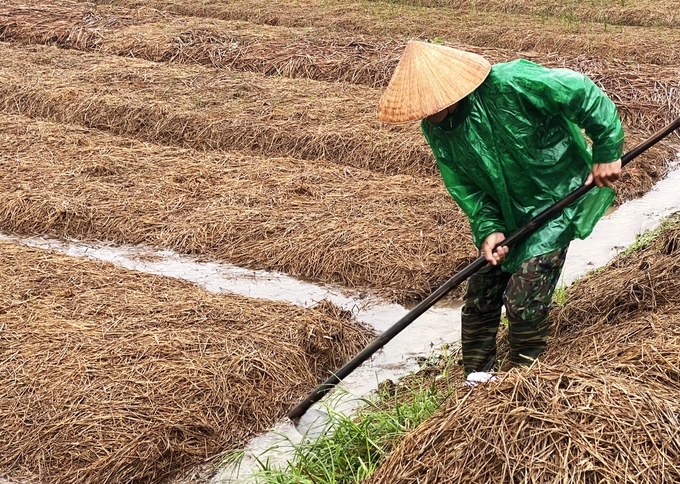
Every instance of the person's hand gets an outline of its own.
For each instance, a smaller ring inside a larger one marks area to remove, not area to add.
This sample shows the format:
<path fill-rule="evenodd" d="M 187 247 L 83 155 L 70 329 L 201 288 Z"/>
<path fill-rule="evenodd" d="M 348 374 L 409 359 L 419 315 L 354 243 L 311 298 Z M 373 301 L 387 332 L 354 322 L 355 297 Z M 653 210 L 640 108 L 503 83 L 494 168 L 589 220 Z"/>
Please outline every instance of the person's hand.
<path fill-rule="evenodd" d="M 481 251 L 485 259 L 492 265 L 497 265 L 504 259 L 508 252 L 508 246 L 499 246 L 495 253 L 493 250 L 495 246 L 506 238 L 504 234 L 500 232 L 494 232 L 487 236 L 482 245 Z"/>
<path fill-rule="evenodd" d="M 585 183 L 587 185 L 594 181 L 598 187 L 610 187 L 614 181 L 619 180 L 621 173 L 621 159 L 610 163 L 596 164 L 593 165 L 591 173 Z"/>

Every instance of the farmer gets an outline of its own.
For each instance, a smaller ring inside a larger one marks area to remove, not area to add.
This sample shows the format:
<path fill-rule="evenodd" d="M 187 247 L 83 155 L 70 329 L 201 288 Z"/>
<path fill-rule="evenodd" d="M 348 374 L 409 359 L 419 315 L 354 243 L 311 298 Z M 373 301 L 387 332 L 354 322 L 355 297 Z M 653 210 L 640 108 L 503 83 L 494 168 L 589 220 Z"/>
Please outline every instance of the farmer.
<path fill-rule="evenodd" d="M 421 120 L 421 129 L 434 154 L 447 189 L 469 219 L 474 243 L 489 264 L 469 279 L 462 315 L 462 350 L 464 370 L 469 381 L 487 381 L 496 363 L 496 337 L 503 304 L 509 323 L 509 366 L 528 365 L 546 349 L 549 307 L 571 240 L 588 236 L 615 196 L 610 186 L 620 175 L 624 134 L 615 104 L 587 77 L 568 69 L 549 69 L 523 59 L 492 66 L 481 56 L 435 44 L 415 42 L 409 43 L 379 104 L 377 117 L 384 122 L 393 123 Z M 595 188 L 536 231 L 523 242 L 511 247 L 493 248 L 532 218 L 583 184 L 593 182 L 600 188 Z M 592 142 L 592 150 L 581 133 L 583 129 Z"/>

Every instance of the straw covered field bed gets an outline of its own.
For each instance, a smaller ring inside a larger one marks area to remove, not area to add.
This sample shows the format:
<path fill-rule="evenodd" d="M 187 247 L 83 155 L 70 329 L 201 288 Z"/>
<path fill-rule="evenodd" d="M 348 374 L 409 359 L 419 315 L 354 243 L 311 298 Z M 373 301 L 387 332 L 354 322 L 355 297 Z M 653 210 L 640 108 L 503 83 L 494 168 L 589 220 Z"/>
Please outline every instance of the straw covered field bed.
<path fill-rule="evenodd" d="M 386 176 L 365 170 L 317 162 L 302 163 L 296 159 L 213 153 L 167 147 L 114 136 L 95 130 L 8 115 L 0 119 L 0 169 L 9 176 L 0 178 L 0 224 L 5 230 L 25 234 L 45 233 L 54 236 L 94 241 L 103 239 L 120 243 L 153 245 L 261 269 L 282 270 L 292 275 L 355 287 L 369 287 L 394 300 L 417 298 L 474 258 L 467 224 L 438 181 L 405 175 Z M 415 227 L 419 230 L 402 231 L 401 227 Z"/>
<path fill-rule="evenodd" d="M 338 135 L 349 148 L 346 158 L 339 157 L 330 163 L 262 158 L 262 153 L 313 155 L 304 149 L 304 132 L 283 129 L 301 103 L 277 101 L 280 109 L 290 110 L 279 131 L 281 138 L 269 138 L 271 125 L 252 135 L 271 142 L 254 155 L 229 155 L 161 147 L 168 144 L 197 145 L 202 148 L 238 145 L 254 148 L 253 139 L 245 140 L 248 121 L 227 119 L 230 110 L 240 109 L 228 87 L 247 93 L 246 84 L 234 84 L 234 75 L 218 74 L 219 79 L 206 80 L 195 72 L 202 66 L 173 66 L 117 57 L 88 71 L 94 55 L 62 51 L 36 45 L 26 49 L 0 44 L 7 76 L 0 80 L 8 120 L 4 137 L 4 168 L 10 172 L 3 213 L 4 229 L 27 234 L 43 233 L 162 246 L 188 253 L 205 254 L 253 268 L 275 269 L 314 280 L 367 288 L 399 301 L 421 298 L 474 256 L 463 215 L 454 207 L 437 176 L 425 174 L 433 170 L 434 162 L 423 159 L 425 147 L 416 130 L 409 135 L 421 153 L 399 165 L 398 157 L 408 157 L 393 141 L 385 140 L 385 152 L 395 155 L 382 166 L 370 154 L 381 141 L 366 142 Z M 625 200 L 645 192 L 663 173 L 667 151 L 657 150 L 639 161 L 637 169 L 626 172 L 619 199 Z M 48 123 L 39 124 L 10 115 L 16 111 L 55 122 L 83 124 L 134 138 L 123 139 Z M 28 60 L 35 63 L 28 76 L 17 71 Z M 269 84 L 301 82 L 262 77 Z M 309 135 L 328 139 L 316 126 Z M 330 90 L 333 85 L 305 79 Z M 631 134 L 629 146 L 643 134 Z M 323 107 L 310 106 L 322 115 Z"/>
<path fill-rule="evenodd" d="M 680 481 L 680 403 L 677 397 L 680 386 L 680 266 L 677 259 L 680 248 L 680 226 L 676 217 L 674 226 L 646 248 L 628 257 L 621 257 L 604 270 L 578 282 L 568 292 L 566 304 L 553 314 L 556 331 L 542 360 L 528 371 L 511 371 L 499 382 L 467 392 L 411 433 L 388 458 L 369 482 L 373 484 L 437 483 L 560 482 L 581 483 L 604 482 L 670 483 Z"/>
<path fill-rule="evenodd" d="M 404 42 L 389 36 L 358 36 L 345 33 L 328 34 L 318 27 L 294 28 L 268 26 L 242 21 L 226 21 L 193 17 L 171 16 L 149 8 L 128 9 L 62 1 L 59 5 L 0 5 L 0 38 L 19 42 L 57 45 L 63 47 L 152 60 L 157 62 L 170 61 L 257 72 L 276 76 L 301 77 L 325 81 L 344 81 L 376 87 L 385 87 L 403 50 Z M 631 127 L 658 123 L 679 107 L 677 63 L 663 66 L 645 57 L 643 63 L 621 62 L 620 57 L 629 58 L 630 52 L 614 58 L 609 47 L 604 55 L 584 56 L 582 52 L 575 56 L 552 50 L 521 52 L 521 56 L 551 67 L 566 67 L 580 71 L 593 78 L 617 101 L 625 117 L 635 111 L 635 118 L 642 118 L 643 123 L 630 122 Z M 464 45 L 467 49 L 485 56 L 492 62 L 501 62 L 517 58 L 518 52 L 492 43 L 481 46 Z M 676 47 L 671 43 L 663 57 L 665 61 Z"/>
<path fill-rule="evenodd" d="M 620 25 L 659 27 L 680 27 L 680 13 L 677 9 L 677 4 L 671 0 L 638 0 L 631 2 L 612 0 L 592 0 L 588 2 L 584 2 L 577 0 L 568 0 L 543 2 L 516 0 L 398 0 L 394 3 L 417 6 L 454 8 L 458 10 L 474 10 L 480 12 L 501 12 L 509 14 L 527 14 L 544 17 L 551 17 L 564 18 L 573 21 L 593 22 Z M 379 2 L 386 3 L 386 0 L 371 0 Z"/>
<path fill-rule="evenodd" d="M 126 225 L 109 223 L 107 230 L 79 227 L 69 221 L 56 228 L 53 216 L 36 216 L 34 203 L 13 199 L 6 229 L 26 233 L 46 231 L 69 236 L 149 243 L 191 253 L 206 254 L 249 267 L 275 269 L 317 281 L 369 289 L 398 301 L 421 298 L 469 260 L 473 251 L 463 217 L 442 190 L 433 159 L 416 124 L 392 127 L 379 124 L 375 118 L 375 106 L 404 46 L 400 36 L 355 35 L 355 28 L 327 33 L 310 12 L 309 27 L 283 27 L 197 16 L 199 11 L 177 15 L 177 6 L 96 5 L 62 0 L 53 4 L 6 2 L 0 6 L 1 37 L 11 42 L 0 45 L 0 106 L 5 112 L 57 123 L 95 128 L 146 144 L 178 146 L 210 152 L 249 153 L 255 157 L 230 168 L 239 171 L 262 163 L 259 158 L 287 157 L 290 163 L 314 171 L 315 187 L 304 194 L 322 210 L 332 196 L 334 209 L 310 218 L 292 197 L 275 198 L 279 229 L 271 232 L 273 213 L 264 220 L 248 219 L 248 236 L 214 204 L 190 212 L 215 215 L 223 224 L 202 217 L 191 224 L 184 209 L 179 217 L 185 224 L 180 230 L 166 231 L 156 218 L 142 217 L 163 234 L 135 235 L 140 218 L 129 212 L 108 219 L 128 218 Z M 520 54 L 550 66 L 572 67 L 589 75 L 617 102 L 628 132 L 628 148 L 669 120 L 679 105 L 677 67 L 649 64 L 632 64 L 620 60 L 535 51 Z M 640 157 L 619 186 L 619 202 L 642 195 L 664 174 L 672 151 L 664 145 Z M 249 179 L 219 181 L 227 171 L 217 172 L 213 162 L 205 179 L 216 183 L 214 196 L 238 183 L 247 191 Z M 498 62 L 516 57 L 519 53 L 493 44 L 470 48 Z M 40 143 L 24 143 L 23 156 L 44 162 Z M 160 183 L 139 193 L 163 194 L 165 207 L 179 207 Z M 370 198 L 362 204 L 363 223 L 355 218 L 356 198 Z M 284 212 L 295 211 L 298 228 L 290 227 Z M 354 202 L 339 207 L 335 202 L 339 192 Z M 307 256 L 308 240 L 317 241 L 318 250 Z M 232 206 L 232 216 L 243 218 L 247 212 Z M 51 196 L 55 187 L 35 184 Z M 49 148 L 60 159 L 73 155 Z M 358 187 L 357 180 L 366 178 L 376 182 Z M 188 155 L 202 163 L 211 156 Z M 20 209 L 32 210 L 29 217 L 21 216 Z M 319 185 L 319 180 L 330 175 L 328 183 Z M 351 176 L 337 176 L 351 168 Z M 412 221 L 400 215 L 409 211 Z"/>
<path fill-rule="evenodd" d="M 495 63 L 521 57 L 553 67 L 568 67 L 587 74 L 616 101 L 626 129 L 628 149 L 678 115 L 680 107 L 680 32 L 674 3 L 639 0 L 635 7 L 607 1 L 598 8 L 568 0 L 551 9 L 528 0 L 397 2 L 370 1 L 158 0 L 76 1 L 0 0 L 0 232 L 152 246 L 256 269 L 275 270 L 320 283 L 332 283 L 402 302 L 420 300 L 476 256 L 465 217 L 447 194 L 417 123 L 389 127 L 376 121 L 376 105 L 409 38 L 428 39 L 480 53 Z M 39 482 L 159 482 L 198 462 L 239 446 L 283 415 L 290 405 L 366 344 L 369 334 L 332 306 L 304 310 L 283 304 L 207 293 L 187 284 L 2 243 L 0 430 L 0 477 Z M 529 373 L 513 373 L 497 386 L 477 389 L 405 441 L 376 477 L 375 482 L 398 482 L 408 461 L 410 475 L 435 483 L 440 476 L 467 475 L 473 453 L 495 452 L 492 466 L 468 482 L 501 482 L 497 476 L 522 473 L 521 444 L 481 446 L 483 440 L 517 434 L 532 440 L 532 476 L 561 476 L 560 463 L 588 461 L 581 483 L 620 465 L 647 482 L 673 482 L 678 438 L 666 424 L 677 421 L 677 405 L 664 399 L 678 379 L 672 306 L 662 315 L 641 313 L 656 290 L 645 287 L 651 261 L 635 287 L 618 287 L 598 278 L 574 288 L 568 307 L 556 315 L 567 352 L 554 352 Z M 619 182 L 617 204 L 643 195 L 664 175 L 674 154 L 670 139 L 637 159 Z M 563 433 L 574 424 L 568 408 L 583 408 L 579 422 L 619 422 L 624 430 L 646 421 L 647 433 L 621 432 L 603 448 L 595 427 L 570 435 Z M 593 341 L 587 327 L 608 324 L 629 344 L 619 356 L 606 344 L 618 338 L 608 327 Z M 612 307 L 602 313 L 585 306 L 594 293 L 609 288 Z M 441 464 L 415 459 L 422 445 L 443 445 Z M 536 419 L 502 420 L 520 402 Z M 610 460 L 628 444 L 644 449 L 636 456 Z M 639 366 L 652 354 L 661 362 L 643 375 Z M 621 279 L 636 266 L 622 265 Z M 658 286 L 673 291 L 670 277 Z M 633 337 L 647 334 L 651 347 Z"/>
<path fill-rule="evenodd" d="M 93 482 L 103 483 L 158 482 L 178 471 L 229 449 L 242 448 L 248 440 L 271 425 L 312 386 L 363 346 L 370 335 L 327 304 L 316 309 L 302 309 L 286 304 L 240 297 L 211 294 L 181 281 L 128 271 L 106 264 L 0 242 L 0 272 L 2 279 L 0 326 L 0 475 L 36 482 Z"/>
<path fill-rule="evenodd" d="M 384 35 L 401 40 L 417 37 L 435 38 L 477 46 L 494 46 L 519 51 L 531 50 L 627 59 L 631 61 L 675 65 L 680 54 L 677 45 L 679 39 L 677 6 L 674 1 L 637 0 L 634 4 L 626 2 L 622 8 L 620 0 L 599 0 L 586 6 L 570 0 L 555 2 L 537 2 L 533 0 L 500 0 L 492 2 L 468 0 L 462 2 L 443 0 L 438 8 L 424 8 L 419 0 L 406 1 L 382 0 L 345 0 L 334 2 L 322 0 L 284 0 L 274 3 L 264 0 L 222 0 L 198 2 L 187 0 L 151 0 L 143 2 L 144 6 L 181 15 L 228 20 L 244 20 L 259 24 L 290 27 L 315 27 L 334 32 L 350 32 L 357 35 Z M 140 6 L 139 0 L 104 0 L 96 3 L 132 8 Z M 558 12 L 530 12 L 548 3 L 567 6 L 565 14 Z M 505 3 L 507 7 L 496 8 L 501 3 Z"/>

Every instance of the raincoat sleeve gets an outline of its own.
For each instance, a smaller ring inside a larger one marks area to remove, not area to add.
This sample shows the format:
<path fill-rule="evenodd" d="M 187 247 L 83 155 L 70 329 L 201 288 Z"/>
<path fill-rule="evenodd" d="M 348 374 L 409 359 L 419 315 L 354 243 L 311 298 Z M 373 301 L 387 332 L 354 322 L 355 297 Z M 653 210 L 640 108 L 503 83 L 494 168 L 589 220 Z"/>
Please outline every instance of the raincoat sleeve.
<path fill-rule="evenodd" d="M 514 88 L 535 108 L 546 115 L 562 114 L 565 118 L 584 130 L 592 142 L 592 163 L 606 163 L 618 160 L 622 155 L 624 134 L 617 108 L 613 102 L 594 82 L 584 75 L 568 69 L 549 69 L 528 61 L 524 60 L 518 62 L 513 79 Z"/>
<path fill-rule="evenodd" d="M 474 243 L 479 250 L 487 236 L 494 232 L 507 233 L 502 221 L 500 208 L 494 199 L 483 191 L 464 173 L 460 170 L 455 170 L 447 159 L 437 157 L 437 162 L 446 187 L 458 205 L 468 217 L 470 224 Z"/>

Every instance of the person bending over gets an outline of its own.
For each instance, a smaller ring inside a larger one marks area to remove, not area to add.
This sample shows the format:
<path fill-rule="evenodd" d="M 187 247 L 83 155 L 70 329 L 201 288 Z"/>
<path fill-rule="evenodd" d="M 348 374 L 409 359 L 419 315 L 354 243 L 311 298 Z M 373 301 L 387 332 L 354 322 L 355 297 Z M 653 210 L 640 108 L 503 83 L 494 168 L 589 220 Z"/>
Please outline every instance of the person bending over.
<path fill-rule="evenodd" d="M 421 120 L 421 129 L 434 154 L 446 188 L 469 219 L 474 243 L 489 264 L 469 278 L 462 314 L 462 355 L 465 375 L 492 372 L 496 362 L 496 338 L 503 304 L 509 323 L 509 366 L 528 365 L 545 350 L 549 323 L 549 307 L 571 239 L 587 237 L 616 196 L 610 185 L 620 177 L 624 134 L 616 106 L 589 78 L 572 70 L 546 68 L 524 59 L 492 65 L 482 56 L 435 44 L 414 41 L 409 43 L 379 103 L 377 116 L 382 122 L 395 123 Z M 497 245 L 532 218 L 583 184 L 593 182 L 598 185 L 522 242 L 510 248 Z M 583 134 L 583 130 L 593 144 L 591 149 Z"/>

